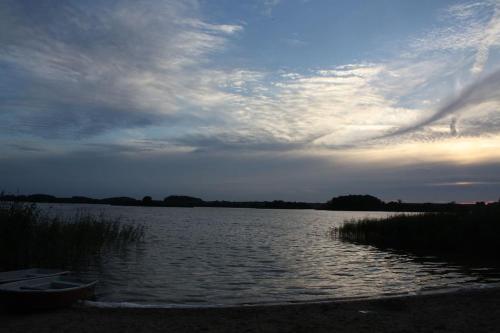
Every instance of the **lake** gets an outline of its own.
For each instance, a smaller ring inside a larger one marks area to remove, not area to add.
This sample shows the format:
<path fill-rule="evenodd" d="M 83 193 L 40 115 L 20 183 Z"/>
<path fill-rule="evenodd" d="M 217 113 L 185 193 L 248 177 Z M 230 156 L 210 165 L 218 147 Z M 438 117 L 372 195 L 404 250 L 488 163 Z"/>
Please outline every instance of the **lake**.
<path fill-rule="evenodd" d="M 329 235 L 330 228 L 340 225 L 346 220 L 368 217 L 383 217 L 395 213 L 377 212 L 345 212 L 302 210 L 273 210 L 217 208 L 124 207 L 101 205 L 71 205 L 39 204 L 40 208 L 69 216 L 79 213 L 103 214 L 108 217 L 119 217 L 125 222 L 133 222 L 146 225 L 146 236 L 142 243 L 130 246 L 126 251 L 111 252 L 98 262 L 85 268 L 81 275 L 100 280 L 97 292 L 98 300 L 103 302 L 132 303 L 143 305 L 184 306 L 205 306 L 326 300 L 334 298 L 378 296 L 454 287 L 475 287 L 500 281 L 497 271 L 487 268 L 469 268 L 450 264 L 431 258 L 417 258 L 407 255 L 382 251 L 370 246 L 358 245 L 332 239 Z"/>

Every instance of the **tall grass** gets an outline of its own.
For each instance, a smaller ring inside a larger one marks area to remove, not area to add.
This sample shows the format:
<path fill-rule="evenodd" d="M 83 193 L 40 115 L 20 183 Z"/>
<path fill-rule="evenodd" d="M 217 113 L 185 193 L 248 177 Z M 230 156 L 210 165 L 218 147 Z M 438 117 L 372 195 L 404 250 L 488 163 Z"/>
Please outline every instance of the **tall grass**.
<path fill-rule="evenodd" d="M 36 266 L 74 268 L 82 263 L 100 255 L 105 255 L 107 250 L 113 247 L 121 247 L 131 243 L 140 241 L 144 235 L 144 226 L 124 224 L 117 220 L 110 220 L 103 216 L 85 215 L 78 215 L 72 218 L 65 218 L 44 213 L 34 205 L 22 204 L 11 204 L 0 208 L 0 269 L 13 269 Z"/>
<path fill-rule="evenodd" d="M 439 254 L 456 254 L 490 256 L 497 256 L 500 250 L 500 210 L 496 208 L 488 209 L 478 209 L 465 213 L 426 213 L 414 215 L 399 215 L 378 219 L 365 219 L 345 222 L 341 227 L 332 229 L 332 236 L 343 240 L 376 246 L 380 248 L 389 248 L 397 250 L 407 250 L 420 253 Z"/>

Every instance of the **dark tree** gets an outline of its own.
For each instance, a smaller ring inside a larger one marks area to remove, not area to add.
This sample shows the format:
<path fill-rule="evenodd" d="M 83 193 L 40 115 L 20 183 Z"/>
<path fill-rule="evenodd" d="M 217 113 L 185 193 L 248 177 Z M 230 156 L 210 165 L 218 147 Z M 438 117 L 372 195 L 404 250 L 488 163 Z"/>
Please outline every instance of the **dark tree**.
<path fill-rule="evenodd" d="M 202 206 L 204 205 L 204 201 L 202 199 L 194 197 L 187 196 L 171 195 L 173 196 L 169 196 L 164 199 L 164 203 L 168 206 L 179 207 L 191 207 Z"/>
<path fill-rule="evenodd" d="M 344 196 L 335 197 L 330 200 L 326 204 L 327 209 L 338 210 L 378 210 L 382 209 L 385 205 L 383 201 L 373 196 L 369 195 L 348 195 Z"/>
<path fill-rule="evenodd" d="M 106 204 L 117 205 L 131 206 L 140 204 L 140 201 L 130 197 L 110 197 L 112 198 L 108 198 L 102 199 L 101 198 L 100 203 Z"/>

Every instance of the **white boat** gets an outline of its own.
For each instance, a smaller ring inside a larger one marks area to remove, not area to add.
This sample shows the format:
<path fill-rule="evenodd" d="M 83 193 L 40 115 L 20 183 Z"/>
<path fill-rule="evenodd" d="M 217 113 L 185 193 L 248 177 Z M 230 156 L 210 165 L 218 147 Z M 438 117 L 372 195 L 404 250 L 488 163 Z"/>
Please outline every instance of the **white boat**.
<path fill-rule="evenodd" d="M 0 272 L 0 284 L 8 283 L 13 282 L 32 279 L 55 276 L 68 274 L 70 272 L 58 269 L 50 269 L 34 268 L 30 268 L 32 269 L 27 269 L 11 271 Z"/>
<path fill-rule="evenodd" d="M 79 300 L 92 298 L 94 294 L 94 288 L 98 281 L 85 281 L 68 276 L 52 276 L 50 277 L 18 281 L 0 285 L 0 302 L 9 309 L 24 310 L 54 308 L 67 306 Z"/>

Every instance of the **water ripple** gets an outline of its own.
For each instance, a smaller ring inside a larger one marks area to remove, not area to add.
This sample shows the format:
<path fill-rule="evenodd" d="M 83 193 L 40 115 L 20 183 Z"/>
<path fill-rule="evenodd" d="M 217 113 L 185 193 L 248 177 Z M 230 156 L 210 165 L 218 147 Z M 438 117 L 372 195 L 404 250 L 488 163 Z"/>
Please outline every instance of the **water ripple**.
<path fill-rule="evenodd" d="M 81 274 L 99 279 L 98 294 L 100 301 L 145 304 L 203 305 L 220 304 L 224 305 L 260 303 L 309 301 L 333 298 L 362 297 L 415 292 L 444 288 L 476 286 L 500 281 L 498 271 L 487 267 L 467 268 L 438 261 L 434 257 L 416 258 L 408 255 L 385 252 L 375 248 L 332 240 L 327 235 L 329 229 L 348 219 L 387 216 L 382 212 L 336 212 L 305 210 L 266 210 L 244 209 L 119 207 L 91 205 L 52 205 L 63 214 L 71 215 L 78 211 L 94 212 L 146 224 L 146 242 L 133 250 L 108 256 Z"/>

